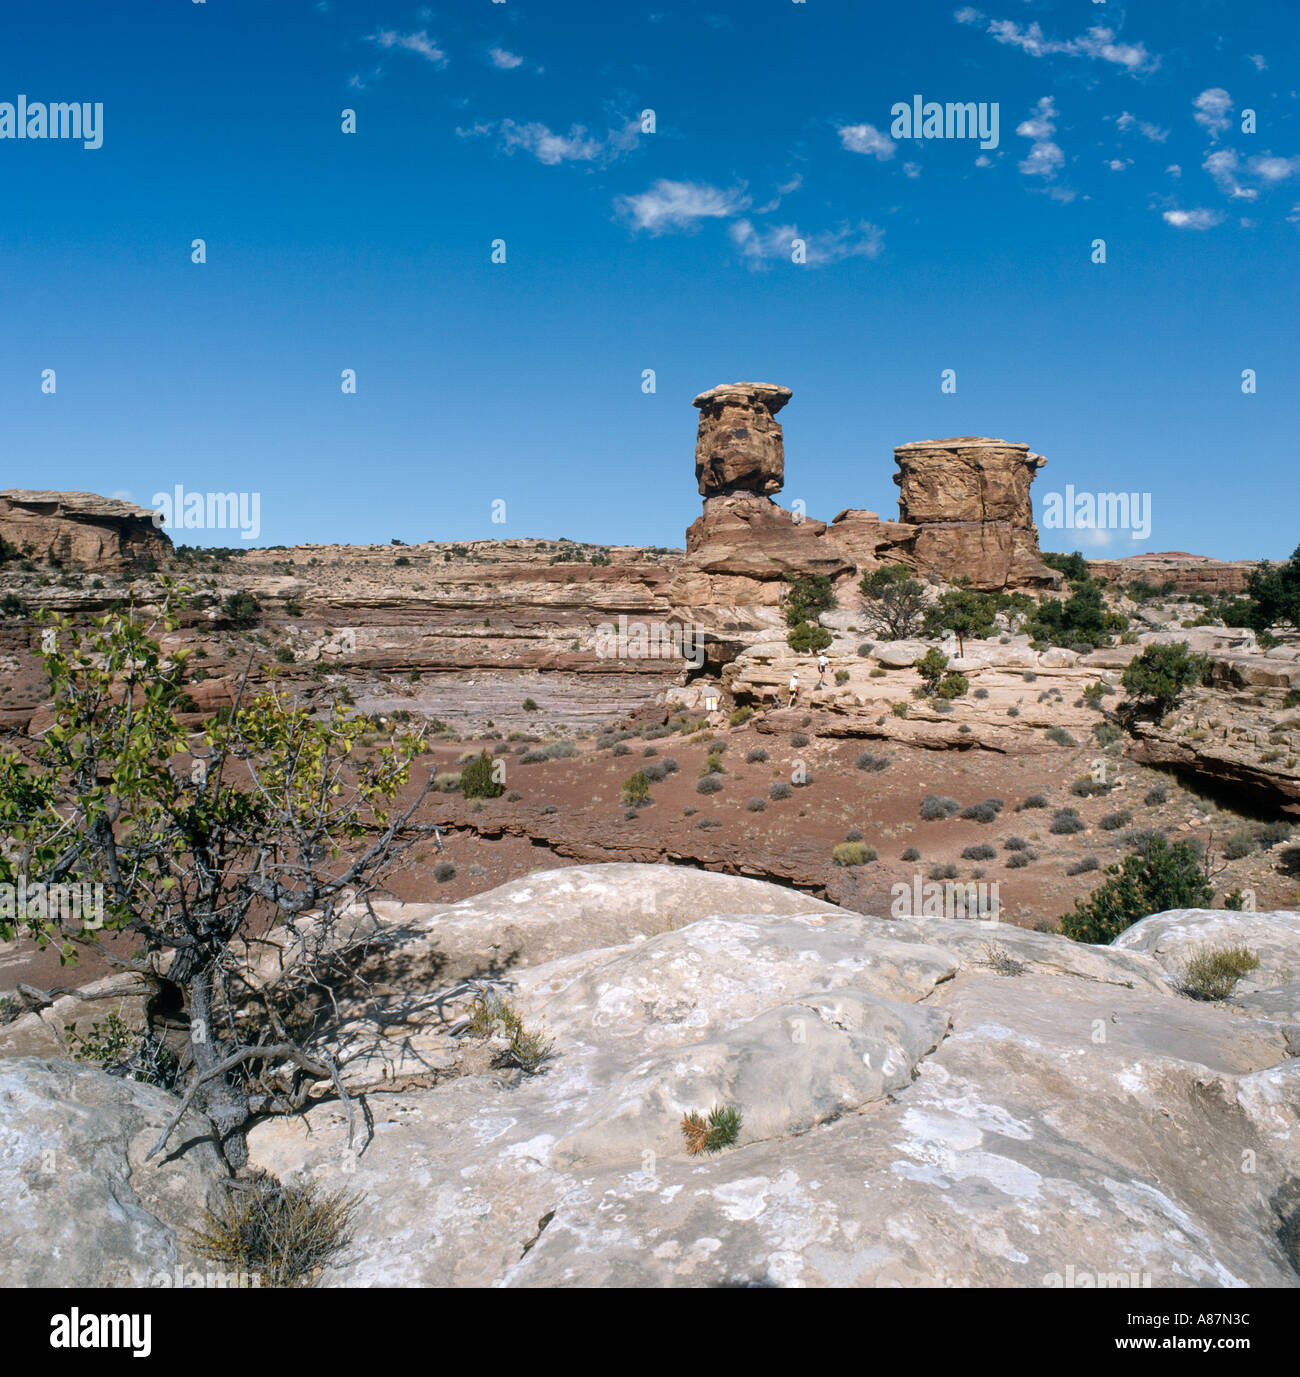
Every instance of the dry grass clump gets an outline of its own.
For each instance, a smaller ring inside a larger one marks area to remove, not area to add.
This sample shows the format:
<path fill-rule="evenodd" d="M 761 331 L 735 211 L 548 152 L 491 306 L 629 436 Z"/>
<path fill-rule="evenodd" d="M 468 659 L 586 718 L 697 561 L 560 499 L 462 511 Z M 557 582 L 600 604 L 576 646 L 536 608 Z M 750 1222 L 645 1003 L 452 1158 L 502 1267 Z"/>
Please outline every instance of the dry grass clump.
<path fill-rule="evenodd" d="M 1227 997 L 1238 979 L 1259 966 L 1259 957 L 1242 944 L 1217 947 L 1205 945 L 1196 949 L 1184 969 L 1183 984 L 1185 992 L 1197 998 L 1208 1000 L 1218 1000 Z"/>

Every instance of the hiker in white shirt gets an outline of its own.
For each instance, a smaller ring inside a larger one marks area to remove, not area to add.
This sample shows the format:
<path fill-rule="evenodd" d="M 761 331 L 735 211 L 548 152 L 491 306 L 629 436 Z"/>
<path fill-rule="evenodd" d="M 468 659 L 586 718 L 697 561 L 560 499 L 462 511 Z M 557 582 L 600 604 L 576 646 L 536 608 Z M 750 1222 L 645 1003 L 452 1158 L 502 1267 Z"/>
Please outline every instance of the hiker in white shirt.
<path fill-rule="evenodd" d="M 828 659 L 824 653 L 820 653 L 817 662 L 819 678 L 818 679 L 818 688 L 825 687 L 825 677 L 828 666 Z"/>
<path fill-rule="evenodd" d="M 792 707 L 796 704 L 799 690 L 798 678 L 797 673 L 791 675 L 789 683 L 789 694 L 790 692 L 789 706 Z"/>

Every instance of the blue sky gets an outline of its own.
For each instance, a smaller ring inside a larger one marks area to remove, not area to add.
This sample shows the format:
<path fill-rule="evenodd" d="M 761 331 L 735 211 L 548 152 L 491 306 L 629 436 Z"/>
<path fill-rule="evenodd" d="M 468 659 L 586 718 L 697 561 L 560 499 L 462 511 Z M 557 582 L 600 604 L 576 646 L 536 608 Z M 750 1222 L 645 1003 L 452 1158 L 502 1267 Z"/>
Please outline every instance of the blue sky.
<path fill-rule="evenodd" d="M 263 544 L 539 536 L 676 546 L 699 510 L 692 470 L 696 392 L 740 378 L 787 384 L 785 493 L 825 519 L 847 506 L 896 515 L 895 444 L 962 433 L 1022 440 L 1049 458 L 1034 491 L 1131 491 L 1151 493 L 1152 533 L 1042 531 L 1043 547 L 1116 555 L 1177 548 L 1224 557 L 1286 557 L 1300 540 L 1297 250 L 1300 246 L 1300 28 L 1293 3 L 990 1 L 979 6 L 760 0 L 739 4 L 466 1 L 440 8 L 356 0 L 164 0 L 121 8 L 74 1 L 6 13 L 0 100 L 103 102 L 103 143 L 0 138 L 0 487 L 87 489 L 150 502 L 157 490 L 260 492 Z M 891 138 L 891 106 L 922 100 L 997 103 L 1000 140 Z M 193 239 L 206 241 L 207 263 L 191 263 Z M 356 133 L 341 133 L 342 110 L 356 110 Z M 221 531 L 176 538 L 231 544 Z"/>

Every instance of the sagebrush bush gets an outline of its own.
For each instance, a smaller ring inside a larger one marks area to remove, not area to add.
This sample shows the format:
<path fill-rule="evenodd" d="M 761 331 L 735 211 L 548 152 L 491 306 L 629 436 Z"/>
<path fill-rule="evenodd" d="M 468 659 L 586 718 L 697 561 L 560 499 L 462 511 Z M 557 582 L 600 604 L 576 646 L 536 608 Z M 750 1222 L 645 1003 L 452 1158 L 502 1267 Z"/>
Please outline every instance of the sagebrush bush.
<path fill-rule="evenodd" d="M 779 780 L 772 783 L 769 789 L 769 797 L 774 800 L 780 800 L 789 799 L 792 795 L 792 786 L 787 782 L 783 780 Z"/>
<path fill-rule="evenodd" d="M 960 815 L 963 819 L 972 820 L 986 824 L 995 821 L 998 816 L 1002 805 L 1000 800 L 989 799 L 981 802 L 968 805 L 962 809 Z"/>
<path fill-rule="evenodd" d="M 957 867 L 950 863 L 932 865 L 927 877 L 932 881 L 942 881 L 956 879 L 959 873 Z"/>
<path fill-rule="evenodd" d="M 456 871 L 455 865 L 450 861 L 444 860 L 436 863 L 433 869 L 434 879 L 440 883 L 447 882 L 454 878 Z"/>
<path fill-rule="evenodd" d="M 997 852 L 993 846 L 981 843 L 966 847 L 961 853 L 961 858 L 974 861 L 989 860 L 996 858 Z"/>
<path fill-rule="evenodd" d="M 746 805 L 747 811 L 752 812 L 760 812 L 765 811 L 767 804 L 766 800 L 759 796 L 754 796 L 749 798 Z"/>
<path fill-rule="evenodd" d="M 769 760 L 769 753 L 765 748 L 758 747 L 748 751 L 745 758 L 747 763 L 763 763 Z"/>
<path fill-rule="evenodd" d="M 866 750 L 858 756 L 855 763 L 857 769 L 869 772 L 882 772 L 888 768 L 892 762 L 890 757 L 880 756 Z"/>
<path fill-rule="evenodd" d="M 1128 826 L 1134 819 L 1130 812 L 1122 810 L 1104 815 L 1100 819 L 1098 823 L 1099 828 L 1104 831 L 1116 831 Z"/>
<path fill-rule="evenodd" d="M 1008 856 L 1005 863 L 1008 869 L 1024 868 L 1030 864 L 1037 858 L 1035 853 L 1031 850 L 1015 852 Z"/>
<path fill-rule="evenodd" d="M 1072 809 L 1061 809 L 1056 812 L 1048 829 L 1051 834 L 1058 835 L 1073 835 L 1086 830 L 1086 825 L 1076 811 Z"/>
<path fill-rule="evenodd" d="M 791 738 L 791 745 L 800 749 L 808 746 L 810 739 L 804 732 L 795 732 Z"/>
<path fill-rule="evenodd" d="M 720 793 L 723 787 L 723 782 L 716 774 L 710 773 L 698 779 L 696 786 L 696 792 L 706 795 Z"/>
<path fill-rule="evenodd" d="M 1255 848 L 1256 842 L 1254 835 L 1248 829 L 1240 829 L 1229 836 L 1223 846 L 1223 856 L 1229 860 L 1241 859 L 1251 854 Z"/>
<path fill-rule="evenodd" d="M 1065 872 L 1067 876 L 1074 876 L 1099 870 L 1099 860 L 1094 856 L 1087 856 L 1081 858 L 1070 865 Z"/>
<path fill-rule="evenodd" d="M 1111 792 L 1113 785 L 1103 781 L 1094 780 L 1091 776 L 1085 775 L 1074 780 L 1070 787 L 1071 793 L 1079 797 L 1105 796 Z"/>
<path fill-rule="evenodd" d="M 1028 843 L 1024 838 L 1014 835 L 1005 839 L 1003 843 L 1004 849 L 1008 851 L 1022 851 L 1028 849 Z"/>
<path fill-rule="evenodd" d="M 1195 950 L 1184 968 L 1183 979 L 1184 992 L 1205 1000 L 1219 1000 L 1227 997 L 1239 978 L 1260 966 L 1259 957 L 1243 945 L 1214 947 L 1205 944 Z"/>
<path fill-rule="evenodd" d="M 838 866 L 857 866 L 877 860 L 877 848 L 864 844 L 860 841 L 840 843 L 833 848 L 833 861 Z"/>
<path fill-rule="evenodd" d="M 920 815 L 923 820 L 940 820 L 950 818 L 961 810 L 961 806 L 958 800 L 947 796 L 928 795 L 922 801 L 920 807 Z"/>
<path fill-rule="evenodd" d="M 1050 806 L 1049 800 L 1046 795 L 1039 793 L 1028 796 L 1021 804 L 1020 808 L 1025 810 L 1036 809 L 1044 809 Z"/>
<path fill-rule="evenodd" d="M 1045 734 L 1046 738 L 1056 744 L 1067 747 L 1078 745 L 1077 740 L 1064 728 L 1058 725 L 1054 725 L 1046 730 Z"/>
<path fill-rule="evenodd" d="M 915 862 L 921 860 L 921 854 L 917 848 L 913 846 L 909 846 L 902 851 L 901 859 L 906 862 Z"/>
<path fill-rule="evenodd" d="M 328 1193 L 315 1182 L 287 1185 L 270 1175 L 232 1184 L 216 1209 L 206 1209 L 204 1223 L 190 1235 L 190 1243 L 197 1255 L 219 1264 L 227 1271 L 259 1277 L 262 1285 L 278 1288 L 299 1288 L 312 1285 L 321 1269 L 349 1245 L 360 1198 L 341 1191 Z"/>

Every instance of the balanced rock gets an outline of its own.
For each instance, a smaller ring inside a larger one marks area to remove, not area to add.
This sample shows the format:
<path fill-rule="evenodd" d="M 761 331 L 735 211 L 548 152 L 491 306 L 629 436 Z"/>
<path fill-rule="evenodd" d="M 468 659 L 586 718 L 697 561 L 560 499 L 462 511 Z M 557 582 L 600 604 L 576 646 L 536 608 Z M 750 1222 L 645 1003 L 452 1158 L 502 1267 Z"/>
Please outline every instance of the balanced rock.
<path fill-rule="evenodd" d="M 145 558 L 167 558 L 172 552 L 172 541 L 154 523 L 154 512 L 126 501 L 83 492 L 8 490 L 0 492 L 0 538 L 35 556 L 83 568 L 116 569 Z"/>
<path fill-rule="evenodd" d="M 775 416 L 793 395 L 790 388 L 762 383 L 742 382 L 717 386 L 697 396 L 692 404 L 700 410 L 696 455 L 696 474 L 700 494 L 706 497 L 733 492 L 745 492 L 766 495 L 779 491 L 783 485 L 784 455 L 782 429 Z"/>

